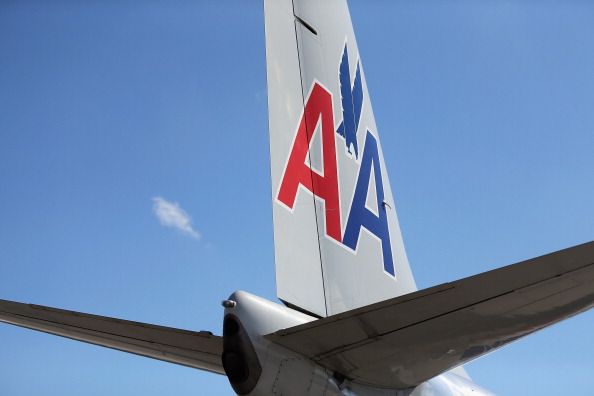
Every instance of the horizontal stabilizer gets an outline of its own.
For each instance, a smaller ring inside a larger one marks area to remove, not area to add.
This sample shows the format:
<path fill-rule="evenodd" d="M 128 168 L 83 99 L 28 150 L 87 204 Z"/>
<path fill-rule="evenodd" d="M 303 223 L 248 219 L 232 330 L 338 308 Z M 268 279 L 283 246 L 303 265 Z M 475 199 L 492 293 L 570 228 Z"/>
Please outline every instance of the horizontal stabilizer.
<path fill-rule="evenodd" d="M 406 388 L 417 385 L 446 371 L 494 350 L 508 343 L 588 309 L 594 305 L 594 242 L 585 244 L 449 283 L 444 284 L 280 331 L 266 336 L 270 340 L 317 361 L 321 365 L 354 381 L 383 387 Z"/>
<path fill-rule="evenodd" d="M 0 300 L 0 321 L 19 326 L 139 355 L 221 374 L 225 374 L 221 362 L 222 346 L 222 337 L 213 335 L 208 332 L 196 332 L 94 315 L 36 305 Z"/>

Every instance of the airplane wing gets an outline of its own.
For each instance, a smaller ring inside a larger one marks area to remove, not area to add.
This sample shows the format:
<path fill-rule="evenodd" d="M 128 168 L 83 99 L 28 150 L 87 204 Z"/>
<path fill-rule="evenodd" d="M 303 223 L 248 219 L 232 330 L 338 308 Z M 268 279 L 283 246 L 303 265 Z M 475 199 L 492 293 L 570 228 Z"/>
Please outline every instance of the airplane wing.
<path fill-rule="evenodd" d="M 213 335 L 209 332 L 196 332 L 82 313 L 36 305 L 0 300 L 0 321 L 19 326 L 114 349 L 220 374 L 225 374 L 221 362 L 222 348 L 222 337 Z"/>
<path fill-rule="evenodd" d="M 265 336 L 270 340 L 313 359 L 321 365 L 354 381 L 384 387 L 407 388 L 421 383 L 441 373 L 492 351 L 508 343 L 588 309 L 594 305 L 594 242 L 585 244 L 449 283 L 444 284 L 276 332 Z"/>

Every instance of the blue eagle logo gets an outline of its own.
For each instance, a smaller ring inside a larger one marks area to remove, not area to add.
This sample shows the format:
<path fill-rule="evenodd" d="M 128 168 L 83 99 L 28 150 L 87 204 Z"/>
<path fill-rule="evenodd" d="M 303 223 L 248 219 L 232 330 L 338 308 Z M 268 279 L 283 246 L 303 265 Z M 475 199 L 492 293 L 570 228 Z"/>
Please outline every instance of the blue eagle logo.
<path fill-rule="evenodd" d="M 346 148 L 349 154 L 352 154 L 351 145 L 354 152 L 355 158 L 358 158 L 358 151 L 357 134 L 363 102 L 363 91 L 360 66 L 360 62 L 358 60 L 353 84 L 351 86 L 351 81 L 347 45 L 345 45 L 339 69 L 339 76 L 342 111 L 343 119 L 336 132 L 345 139 Z"/>

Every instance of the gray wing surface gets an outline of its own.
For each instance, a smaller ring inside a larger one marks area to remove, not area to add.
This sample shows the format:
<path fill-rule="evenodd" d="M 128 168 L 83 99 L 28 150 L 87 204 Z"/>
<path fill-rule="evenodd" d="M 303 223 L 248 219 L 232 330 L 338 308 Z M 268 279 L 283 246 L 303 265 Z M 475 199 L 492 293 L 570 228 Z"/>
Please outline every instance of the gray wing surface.
<path fill-rule="evenodd" d="M 222 337 L 213 335 L 208 332 L 197 332 L 124 320 L 76 312 L 36 305 L 0 300 L 0 321 L 11 324 L 60 336 L 156 359 L 221 374 L 225 374 L 221 362 L 222 346 Z"/>
<path fill-rule="evenodd" d="M 444 284 L 273 333 L 265 336 L 270 340 L 315 360 L 321 365 L 354 381 L 385 387 L 405 388 L 413 386 L 538 330 L 589 309 L 594 305 L 594 242 L 585 244 L 449 283 Z"/>

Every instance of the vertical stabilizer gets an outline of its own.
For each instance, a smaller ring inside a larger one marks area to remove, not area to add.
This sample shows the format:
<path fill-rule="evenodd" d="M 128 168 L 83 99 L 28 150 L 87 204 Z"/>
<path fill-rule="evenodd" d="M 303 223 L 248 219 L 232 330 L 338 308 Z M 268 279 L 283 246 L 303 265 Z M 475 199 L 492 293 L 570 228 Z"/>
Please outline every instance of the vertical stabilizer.
<path fill-rule="evenodd" d="M 277 291 L 280 299 L 291 305 L 320 316 L 328 316 L 416 290 L 404 248 L 379 137 L 347 5 L 345 0 L 265 0 L 266 39 L 270 143 Z"/>

